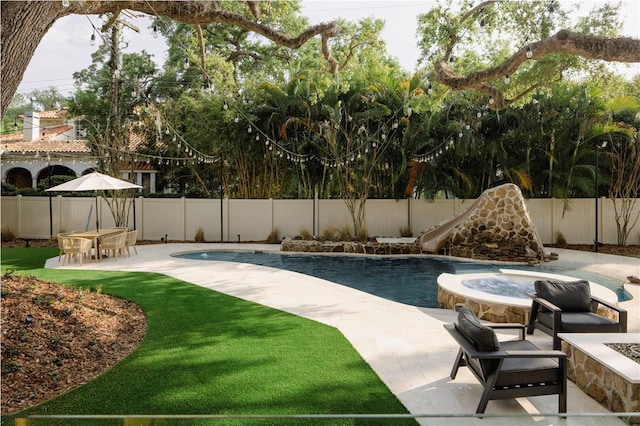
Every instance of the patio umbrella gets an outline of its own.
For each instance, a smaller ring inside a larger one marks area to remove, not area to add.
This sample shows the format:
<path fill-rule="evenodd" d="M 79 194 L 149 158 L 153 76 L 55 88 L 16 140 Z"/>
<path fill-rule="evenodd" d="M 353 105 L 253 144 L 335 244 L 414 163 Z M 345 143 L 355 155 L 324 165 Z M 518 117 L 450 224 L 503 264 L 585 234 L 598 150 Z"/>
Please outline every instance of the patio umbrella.
<path fill-rule="evenodd" d="M 95 203 L 96 203 L 96 227 L 99 231 L 98 204 L 97 196 L 95 193 L 98 190 L 122 190 L 127 189 L 142 188 L 141 186 L 130 182 L 119 179 L 98 172 L 94 172 L 82 176 L 78 178 L 53 187 L 45 190 L 51 192 L 64 192 L 68 191 L 73 192 L 90 191 L 94 191 Z"/>

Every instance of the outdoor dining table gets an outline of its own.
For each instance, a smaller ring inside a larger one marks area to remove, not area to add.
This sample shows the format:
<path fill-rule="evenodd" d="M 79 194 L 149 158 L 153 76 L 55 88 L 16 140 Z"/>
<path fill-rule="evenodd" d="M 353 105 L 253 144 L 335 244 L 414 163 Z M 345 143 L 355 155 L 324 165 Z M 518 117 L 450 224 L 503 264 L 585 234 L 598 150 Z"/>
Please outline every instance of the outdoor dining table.
<path fill-rule="evenodd" d="M 101 238 L 111 235 L 116 234 L 123 232 L 123 228 L 109 228 L 105 229 L 101 229 L 92 231 L 85 231 L 71 234 L 75 237 L 85 238 L 93 240 L 93 244 L 95 256 L 93 257 L 97 260 L 102 260 L 102 256 L 101 252 L 99 248 L 99 242 Z"/>

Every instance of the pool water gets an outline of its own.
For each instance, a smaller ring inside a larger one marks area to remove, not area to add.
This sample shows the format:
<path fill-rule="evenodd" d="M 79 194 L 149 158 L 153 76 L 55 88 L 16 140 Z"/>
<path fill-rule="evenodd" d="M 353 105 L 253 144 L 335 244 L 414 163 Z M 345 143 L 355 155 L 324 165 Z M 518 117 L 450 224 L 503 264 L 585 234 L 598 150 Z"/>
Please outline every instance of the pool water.
<path fill-rule="evenodd" d="M 497 272 L 501 269 L 509 269 L 503 264 L 496 264 L 473 262 L 455 259 L 426 256 L 380 256 L 309 254 L 272 252 L 206 250 L 173 254 L 174 257 L 208 261 L 221 261 L 247 263 L 281 269 L 305 274 L 340 284 L 390 300 L 419 307 L 437 308 L 437 278 L 442 273 L 456 274 Z M 563 269 L 544 266 L 513 265 L 512 269 L 531 270 L 569 275 L 582 279 L 589 279 L 614 289 L 607 282 L 607 278 L 571 273 Z"/>
<path fill-rule="evenodd" d="M 534 292 L 534 281 L 541 278 L 529 277 L 521 277 L 510 275 L 512 276 L 496 276 L 470 279 L 461 281 L 462 285 L 468 288 L 490 294 L 527 300 L 531 300 L 526 293 Z"/>

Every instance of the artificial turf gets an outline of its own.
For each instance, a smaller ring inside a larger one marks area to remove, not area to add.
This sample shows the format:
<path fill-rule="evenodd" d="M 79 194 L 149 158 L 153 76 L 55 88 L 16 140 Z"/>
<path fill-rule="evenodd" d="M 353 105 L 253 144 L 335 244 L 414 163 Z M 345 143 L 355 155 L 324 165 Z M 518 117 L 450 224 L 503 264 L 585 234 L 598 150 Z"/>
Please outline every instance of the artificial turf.
<path fill-rule="evenodd" d="M 135 302 L 145 311 L 148 319 L 147 333 L 139 347 L 127 357 L 97 378 L 65 394 L 18 413 L 21 417 L 40 414 L 107 415 L 252 415 L 269 416 L 319 414 L 407 414 L 407 410 L 391 392 L 337 329 L 277 310 L 203 288 L 160 274 L 44 269 L 44 260 L 57 255 L 57 249 L 2 249 L 2 271 L 11 271 L 74 287 L 91 288 Z M 254 419 L 240 418 L 178 420 L 174 419 L 146 420 L 128 424 L 214 424 L 340 424 L 416 424 L 412 418 L 285 418 L 271 417 Z M 123 424 L 121 420 L 85 419 L 56 421 L 62 424 Z M 50 418 L 41 423 L 32 418 L 29 424 L 52 424 Z"/>

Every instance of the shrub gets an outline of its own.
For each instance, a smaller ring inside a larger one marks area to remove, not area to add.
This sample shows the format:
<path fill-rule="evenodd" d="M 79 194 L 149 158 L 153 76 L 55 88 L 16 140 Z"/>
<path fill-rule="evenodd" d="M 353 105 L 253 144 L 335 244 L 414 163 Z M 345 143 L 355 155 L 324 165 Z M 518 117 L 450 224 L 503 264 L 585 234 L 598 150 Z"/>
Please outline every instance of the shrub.
<path fill-rule="evenodd" d="M 2 182 L 1 185 L 1 194 L 4 196 L 12 196 L 17 194 L 17 188 L 13 185 L 8 183 Z"/>
<path fill-rule="evenodd" d="M 349 241 L 353 240 L 354 236 L 353 232 L 350 225 L 346 224 L 345 223 L 338 231 L 338 235 L 339 240 L 344 241 Z"/>
<path fill-rule="evenodd" d="M 204 232 L 202 227 L 199 227 L 195 235 L 194 240 L 195 242 L 200 243 L 204 243 L 205 241 Z"/>
<path fill-rule="evenodd" d="M 556 231 L 555 234 L 555 244 L 560 247 L 565 247 L 567 246 L 567 242 L 566 239 L 561 231 Z"/>
<path fill-rule="evenodd" d="M 413 237 L 413 233 L 411 227 L 409 226 L 405 227 L 400 227 L 400 236 L 403 237 Z"/>
<path fill-rule="evenodd" d="M 278 228 L 273 228 L 267 238 L 267 243 L 270 244 L 276 244 L 280 243 L 280 238 L 279 236 L 280 232 Z"/>
<path fill-rule="evenodd" d="M 302 240 L 313 240 L 314 238 L 310 231 L 308 229 L 304 228 L 300 230 L 300 235 Z"/>
<path fill-rule="evenodd" d="M 0 229 L 1 239 L 3 242 L 8 241 L 14 241 L 16 238 L 16 236 L 12 230 L 8 225 L 2 225 Z"/>
<path fill-rule="evenodd" d="M 334 227 L 330 225 L 329 225 L 322 231 L 321 236 L 320 236 L 322 240 L 327 241 L 331 241 L 335 240 L 338 233 L 338 230 Z"/>
<path fill-rule="evenodd" d="M 359 241 L 364 242 L 368 240 L 369 236 L 369 232 L 367 227 L 363 226 L 360 230 L 358 235 L 356 235 L 356 239 Z"/>

